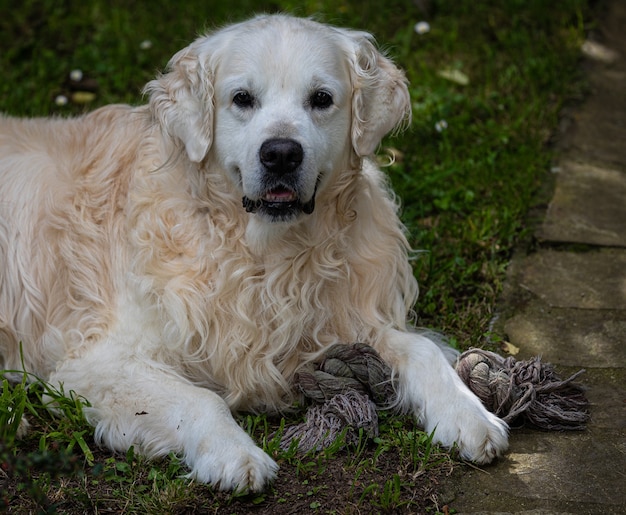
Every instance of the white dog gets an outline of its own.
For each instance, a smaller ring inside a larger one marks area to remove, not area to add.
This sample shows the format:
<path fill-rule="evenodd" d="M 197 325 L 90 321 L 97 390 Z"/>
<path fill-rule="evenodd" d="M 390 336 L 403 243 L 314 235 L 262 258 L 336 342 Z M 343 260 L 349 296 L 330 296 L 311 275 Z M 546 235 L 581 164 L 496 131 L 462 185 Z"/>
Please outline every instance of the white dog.
<path fill-rule="evenodd" d="M 281 15 L 259 17 L 200 38 L 172 57 L 167 73 L 148 83 L 149 106 L 109 106 L 73 120 L 0 118 L 0 352 L 4 369 L 21 368 L 20 341 L 26 369 L 91 401 L 86 413 L 98 440 L 116 451 L 133 446 L 150 457 L 179 452 L 196 479 L 224 488 L 262 489 L 276 474 L 277 466 L 232 418 L 231 410 L 275 411 L 293 404 L 293 373 L 334 343 L 369 342 L 394 369 L 400 402 L 446 447 L 456 443 L 463 458 L 486 464 L 507 448 L 507 429 L 460 381 L 450 363 L 456 355 L 407 327 L 406 319 L 418 290 L 408 259 L 409 251 L 393 195 L 370 157 L 384 135 L 409 119 L 410 103 L 404 74 L 375 49 L 368 34 Z"/>

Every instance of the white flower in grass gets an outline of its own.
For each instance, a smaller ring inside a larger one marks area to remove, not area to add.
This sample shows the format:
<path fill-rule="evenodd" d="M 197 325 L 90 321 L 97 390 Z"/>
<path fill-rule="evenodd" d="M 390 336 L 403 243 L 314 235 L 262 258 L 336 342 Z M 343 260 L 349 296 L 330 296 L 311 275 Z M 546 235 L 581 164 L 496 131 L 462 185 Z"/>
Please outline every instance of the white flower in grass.
<path fill-rule="evenodd" d="M 69 101 L 67 96 L 61 94 L 56 96 L 54 101 L 57 106 L 63 106 L 67 105 Z"/>
<path fill-rule="evenodd" d="M 448 124 L 446 120 L 443 119 L 438 121 L 435 124 L 435 130 L 440 133 L 444 131 L 448 128 Z"/>
<path fill-rule="evenodd" d="M 72 81 L 76 82 L 80 82 L 83 78 L 83 74 L 82 70 L 78 69 L 75 69 L 70 72 L 69 76 Z"/>
<path fill-rule="evenodd" d="M 424 21 L 419 21 L 421 22 L 416 23 L 414 27 L 415 32 L 420 35 L 423 35 L 429 32 L 430 32 L 430 26 L 428 22 Z"/>
<path fill-rule="evenodd" d="M 153 45 L 151 40 L 144 40 L 139 45 L 141 50 L 147 50 L 151 48 L 152 48 Z"/>

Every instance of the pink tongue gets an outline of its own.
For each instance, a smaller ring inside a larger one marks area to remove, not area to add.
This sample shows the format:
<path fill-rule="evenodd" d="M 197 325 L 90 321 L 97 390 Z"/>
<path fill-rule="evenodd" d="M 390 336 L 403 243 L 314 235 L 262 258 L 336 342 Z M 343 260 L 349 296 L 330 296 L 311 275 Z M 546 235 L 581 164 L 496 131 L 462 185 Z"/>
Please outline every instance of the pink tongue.
<path fill-rule="evenodd" d="M 271 202 L 282 202 L 280 201 L 286 202 L 295 200 L 295 195 L 292 191 L 285 189 L 276 189 L 268 192 L 265 196 L 265 200 Z"/>

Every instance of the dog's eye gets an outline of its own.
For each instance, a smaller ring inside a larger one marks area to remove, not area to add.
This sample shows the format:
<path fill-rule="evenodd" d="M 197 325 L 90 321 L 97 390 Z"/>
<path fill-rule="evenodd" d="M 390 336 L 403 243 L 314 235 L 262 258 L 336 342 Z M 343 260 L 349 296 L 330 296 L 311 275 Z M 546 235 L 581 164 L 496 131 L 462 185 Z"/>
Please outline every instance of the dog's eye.
<path fill-rule="evenodd" d="M 249 92 L 245 91 L 239 91 L 234 95 L 233 99 L 233 103 L 237 106 L 241 108 L 249 108 L 253 107 L 254 103 L 254 98 Z"/>
<path fill-rule="evenodd" d="M 313 93 L 310 99 L 310 104 L 312 108 L 319 109 L 326 109 L 333 105 L 333 99 L 331 94 L 326 91 L 322 90 L 318 90 Z"/>

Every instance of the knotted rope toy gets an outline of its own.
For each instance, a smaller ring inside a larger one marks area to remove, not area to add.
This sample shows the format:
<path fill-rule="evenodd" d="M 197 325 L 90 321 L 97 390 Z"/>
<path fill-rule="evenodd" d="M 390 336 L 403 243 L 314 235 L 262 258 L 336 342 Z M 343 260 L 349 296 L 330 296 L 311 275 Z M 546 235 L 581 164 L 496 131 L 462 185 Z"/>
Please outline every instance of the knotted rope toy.
<path fill-rule="evenodd" d="M 513 424 L 518 420 L 544 430 L 583 430 L 589 418 L 588 404 L 583 387 L 572 382 L 585 371 L 581 370 L 562 381 L 550 364 L 542 363 L 538 356 L 526 361 L 517 361 L 512 357 L 504 358 L 495 353 L 478 349 L 471 349 L 460 356 L 456 368 L 458 374 L 471 391 L 479 397 L 487 409 L 497 415 L 509 424 Z"/>
<path fill-rule="evenodd" d="M 344 430 L 346 444 L 358 442 L 360 430 L 371 439 L 378 435 L 378 409 L 387 409 L 395 404 L 395 392 L 391 370 L 373 348 L 363 343 L 355 343 L 350 345 L 338 344 L 331 346 L 320 361 L 310 364 L 297 373 L 294 385 L 312 404 L 308 409 L 303 423 L 287 428 L 281 439 L 281 448 L 287 449 L 296 442 L 301 453 L 328 448 Z M 479 349 L 471 349 L 460 355 L 455 369 L 462 380 L 481 400 L 486 408 L 510 424 L 528 424 L 544 430 L 583 430 L 589 417 L 588 404 L 583 388 L 573 382 L 584 370 L 578 372 L 564 381 L 559 378 L 550 364 L 545 364 L 537 357 L 527 361 L 517 361 L 512 357 L 504 358 L 495 353 Z"/>
<path fill-rule="evenodd" d="M 298 440 L 298 449 L 302 452 L 326 448 L 332 444 L 342 431 L 346 430 L 346 443 L 357 443 L 360 428 L 368 437 L 373 438 L 378 435 L 378 423 L 377 408 L 388 407 L 395 397 L 395 392 L 391 377 L 391 369 L 380 357 L 372 347 L 362 343 L 356 343 L 351 345 L 335 344 L 328 349 L 320 362 L 310 364 L 299 371 L 295 377 L 296 386 L 305 397 L 317 403 L 308 409 L 305 422 L 287 429 L 282 438 L 281 447 L 287 450 L 294 440 Z"/>

